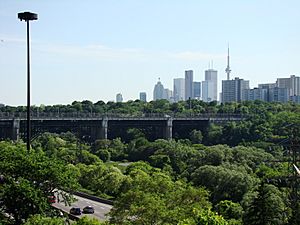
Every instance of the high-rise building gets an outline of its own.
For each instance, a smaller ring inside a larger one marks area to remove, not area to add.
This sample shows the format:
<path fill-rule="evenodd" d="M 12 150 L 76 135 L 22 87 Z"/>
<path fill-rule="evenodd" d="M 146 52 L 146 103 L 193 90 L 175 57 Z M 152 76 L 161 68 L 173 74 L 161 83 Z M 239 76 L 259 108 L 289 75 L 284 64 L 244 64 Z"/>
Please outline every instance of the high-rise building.
<path fill-rule="evenodd" d="M 205 94 L 208 94 L 207 98 L 206 96 L 206 101 L 217 101 L 218 93 L 218 83 L 217 74 L 217 70 L 209 69 L 205 71 L 205 81 L 210 81 L 212 82 L 208 82 L 204 85 L 208 85 L 210 86 L 209 89 Z M 208 83 L 212 83 L 213 84 L 208 84 Z M 211 100 L 208 100 L 209 99 Z"/>
<path fill-rule="evenodd" d="M 170 90 L 166 88 L 165 90 L 164 88 L 163 95 L 163 99 L 165 99 L 169 101 L 173 101 L 173 94 L 172 90 Z"/>
<path fill-rule="evenodd" d="M 244 80 L 237 77 L 233 80 L 223 80 L 222 83 L 222 101 L 223 103 L 230 102 L 239 102 L 243 100 L 243 90 L 248 89 L 249 89 L 249 81 Z"/>
<path fill-rule="evenodd" d="M 193 96 L 193 70 L 187 70 L 189 71 L 185 71 L 185 100 L 187 100 L 191 98 L 192 100 Z"/>
<path fill-rule="evenodd" d="M 160 78 L 159 80 L 155 86 L 154 88 L 153 95 L 153 100 L 163 99 L 164 97 L 164 87 L 160 81 Z"/>
<path fill-rule="evenodd" d="M 258 84 L 258 88 L 265 89 L 275 88 L 277 86 L 276 83 L 266 83 L 264 84 Z"/>
<path fill-rule="evenodd" d="M 201 98 L 201 82 L 193 82 L 193 99 L 197 99 L 200 100 Z"/>
<path fill-rule="evenodd" d="M 255 88 L 251 89 L 244 89 L 243 92 L 243 100 L 248 101 L 256 101 L 254 100 L 268 101 L 268 89 L 264 88 Z"/>
<path fill-rule="evenodd" d="M 295 75 L 291 75 L 290 78 L 278 78 L 276 83 L 278 88 L 285 88 L 289 89 L 289 96 L 295 96 L 300 95 L 300 77 L 296 77 Z"/>
<path fill-rule="evenodd" d="M 202 82 L 202 100 L 205 102 L 210 102 L 215 100 L 213 98 L 214 94 L 214 82 L 211 80 L 206 80 Z"/>
<path fill-rule="evenodd" d="M 174 96 L 173 97 L 175 102 L 181 101 L 185 100 L 185 79 L 183 78 L 176 78 L 172 81 L 174 81 L 173 92 Z"/>
<path fill-rule="evenodd" d="M 269 101 L 272 102 L 280 102 L 284 103 L 289 101 L 289 96 L 290 90 L 288 88 L 284 88 L 277 87 L 273 88 L 270 88 L 269 91 Z"/>
<path fill-rule="evenodd" d="M 118 93 L 116 96 L 116 102 L 123 102 L 123 98 L 121 93 Z"/>
<path fill-rule="evenodd" d="M 147 99 L 146 92 L 140 92 L 139 97 L 140 101 L 147 102 Z"/>

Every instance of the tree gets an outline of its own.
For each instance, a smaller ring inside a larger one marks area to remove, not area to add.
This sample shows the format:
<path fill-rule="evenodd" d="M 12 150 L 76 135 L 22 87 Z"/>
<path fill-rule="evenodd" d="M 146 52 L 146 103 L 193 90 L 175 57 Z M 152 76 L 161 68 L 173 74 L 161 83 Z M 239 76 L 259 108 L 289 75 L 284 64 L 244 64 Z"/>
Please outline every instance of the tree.
<path fill-rule="evenodd" d="M 128 176 L 126 187 L 123 187 L 123 192 L 116 200 L 113 208 L 110 213 L 110 219 L 111 223 L 116 224 L 176 224 L 181 220 L 188 218 L 193 214 L 193 208 L 197 207 L 205 209 L 209 208 L 210 204 L 207 200 L 208 194 L 203 188 L 194 188 L 182 182 L 176 182 L 172 181 L 171 177 L 157 169 L 147 166 L 146 170 L 139 169 L 139 167 L 131 167 Z"/>
<path fill-rule="evenodd" d="M 179 221 L 179 225 L 228 225 L 228 222 L 221 216 L 210 210 L 204 210 L 194 209 L 194 216 L 191 218 L 186 219 L 180 222 Z"/>
<path fill-rule="evenodd" d="M 202 132 L 199 130 L 195 130 L 195 129 L 191 131 L 190 134 L 190 140 L 191 140 L 193 144 L 201 144 L 203 137 Z"/>
<path fill-rule="evenodd" d="M 257 190 L 257 194 L 246 208 L 245 213 L 243 219 L 244 224 L 251 225 L 275 225 L 286 224 L 289 216 L 289 211 L 285 204 L 283 194 L 275 186 L 262 182 Z"/>
<path fill-rule="evenodd" d="M 52 196 L 54 192 L 60 192 L 66 202 L 70 204 L 70 193 L 71 193 L 78 188 L 77 179 L 78 174 L 76 169 L 71 165 L 65 165 L 60 161 L 56 159 L 47 157 L 45 153 L 39 150 L 32 150 L 28 152 L 22 143 L 12 144 L 8 142 L 0 142 L 0 168 L 1 174 L 4 178 L 4 184 L 0 186 L 0 213 L 8 213 L 12 215 L 16 224 L 19 224 L 33 214 L 53 214 L 53 210 L 48 201 L 48 196 Z M 64 190 L 66 192 L 61 192 L 60 190 Z"/>
<path fill-rule="evenodd" d="M 65 222 L 63 218 L 51 217 L 43 217 L 42 215 L 38 214 L 37 214 L 27 219 L 27 220 L 24 225 L 65 225 Z"/>

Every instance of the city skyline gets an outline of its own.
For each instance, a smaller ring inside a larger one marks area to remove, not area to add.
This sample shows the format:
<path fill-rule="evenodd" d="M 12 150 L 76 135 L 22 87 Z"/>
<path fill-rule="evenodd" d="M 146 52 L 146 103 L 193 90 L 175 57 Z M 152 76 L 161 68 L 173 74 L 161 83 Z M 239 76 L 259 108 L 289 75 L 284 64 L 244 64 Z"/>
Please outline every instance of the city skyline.
<path fill-rule="evenodd" d="M 284 2 L 277 0 L 271 2 L 255 0 L 250 2 L 234 1 L 214 1 L 206 2 L 190 1 L 186 2 L 176 1 L 152 2 L 128 0 L 122 2 L 112 1 L 89 1 L 84 3 L 80 1 L 59 1 L 39 2 L 32 0 L 22 2 L 15 0 L 3 0 L 0 4 L 0 102 L 9 105 L 26 105 L 26 39 L 25 26 L 17 20 L 17 12 L 30 11 L 39 14 L 39 20 L 31 25 L 31 43 L 32 104 L 38 105 L 69 104 L 73 101 L 89 100 L 95 102 L 99 100 L 114 101 L 116 93 L 122 93 L 124 101 L 139 99 L 139 92 L 146 92 L 151 101 L 153 87 L 159 77 L 166 88 L 173 89 L 173 78 L 184 77 L 184 70 L 194 70 L 194 81 L 204 81 L 204 71 L 209 68 L 209 62 L 214 61 L 214 69 L 218 71 L 218 90 L 221 91 L 221 81 L 226 79 L 225 69 L 227 65 L 227 45 L 230 44 L 230 80 L 239 77 L 250 81 L 251 88 L 261 83 L 275 82 L 278 77 L 287 77 L 300 74 L 300 65 L 298 61 L 300 53 L 299 39 L 300 33 L 297 28 L 300 20 L 297 10 L 300 5 L 298 1 L 289 0 Z"/>

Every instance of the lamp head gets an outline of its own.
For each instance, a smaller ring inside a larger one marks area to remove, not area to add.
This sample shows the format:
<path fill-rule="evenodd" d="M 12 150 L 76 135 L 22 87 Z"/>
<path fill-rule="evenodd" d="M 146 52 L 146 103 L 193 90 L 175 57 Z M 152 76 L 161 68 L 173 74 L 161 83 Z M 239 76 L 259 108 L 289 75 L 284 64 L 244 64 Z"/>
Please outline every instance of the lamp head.
<path fill-rule="evenodd" d="M 36 20 L 38 19 L 38 15 L 34 13 L 28 12 L 21 12 L 23 13 L 18 13 L 18 17 L 21 21 L 23 20 L 27 21 L 32 20 Z"/>

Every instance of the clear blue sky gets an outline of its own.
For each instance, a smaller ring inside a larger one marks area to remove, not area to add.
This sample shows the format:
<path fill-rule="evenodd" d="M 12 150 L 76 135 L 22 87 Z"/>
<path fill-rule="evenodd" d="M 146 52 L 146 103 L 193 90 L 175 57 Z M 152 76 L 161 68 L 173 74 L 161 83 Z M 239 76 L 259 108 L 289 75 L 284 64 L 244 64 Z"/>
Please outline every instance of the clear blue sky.
<path fill-rule="evenodd" d="M 258 83 L 275 82 L 277 77 L 288 77 L 292 74 L 300 75 L 300 0 L 294 0 L 169 0 L 51 0 L 46 1 L 34 0 L 0 0 L 0 102 L 9 105 L 26 105 L 26 24 L 17 19 L 17 12 L 29 11 L 38 13 L 39 17 L 38 21 L 31 22 L 31 81 L 32 104 L 68 104 L 75 100 L 107 101 L 114 100 L 117 93 L 122 93 L 124 100 L 138 99 L 140 91 L 146 91 L 148 100 L 153 98 L 153 88 L 159 77 L 165 88 L 173 89 L 173 78 L 184 77 L 184 70 L 194 69 L 194 81 L 202 81 L 204 77 L 204 70 L 208 68 L 209 61 L 213 60 L 214 68 L 218 70 L 219 82 L 226 78 L 225 69 L 226 65 L 227 43 L 230 43 L 232 78 L 236 76 L 250 81 L 250 86 L 254 88 Z"/>

